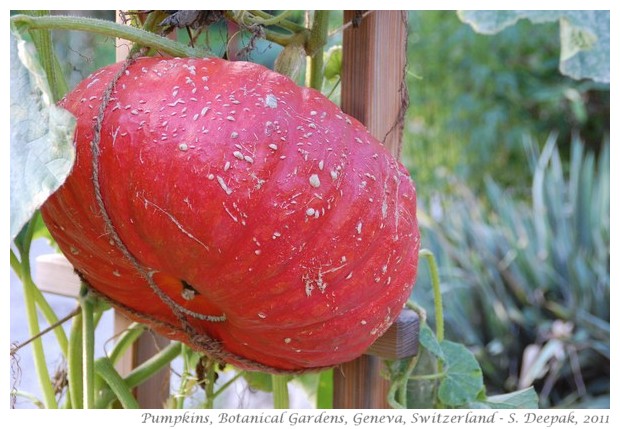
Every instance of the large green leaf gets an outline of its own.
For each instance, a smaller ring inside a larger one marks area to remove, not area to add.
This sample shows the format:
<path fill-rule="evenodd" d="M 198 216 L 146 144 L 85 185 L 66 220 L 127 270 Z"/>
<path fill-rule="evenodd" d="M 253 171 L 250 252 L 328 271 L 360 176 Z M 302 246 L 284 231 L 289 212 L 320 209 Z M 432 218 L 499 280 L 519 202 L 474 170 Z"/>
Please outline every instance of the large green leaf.
<path fill-rule="evenodd" d="M 447 406 L 458 407 L 475 400 L 483 390 L 483 378 L 481 369 L 475 357 L 464 345 L 445 340 L 440 343 L 445 359 L 445 369 L 446 373 L 439 386 L 438 395 L 440 401 Z"/>
<path fill-rule="evenodd" d="M 521 19 L 528 19 L 534 23 L 559 21 L 561 46 L 560 61 L 560 72 L 575 79 L 589 78 L 599 82 L 610 83 L 610 12 L 603 10 L 567 11 L 459 11 L 458 15 L 461 20 L 471 26 L 476 32 L 484 34 L 494 34 L 514 24 Z"/>
<path fill-rule="evenodd" d="M 66 110 L 56 107 L 51 101 L 51 94 L 44 73 L 37 60 L 31 44 L 10 33 L 10 125 L 11 129 L 10 144 L 10 224 L 11 240 L 15 237 L 24 225 L 45 201 L 65 180 L 73 165 L 75 154 L 72 142 L 76 119 Z"/>

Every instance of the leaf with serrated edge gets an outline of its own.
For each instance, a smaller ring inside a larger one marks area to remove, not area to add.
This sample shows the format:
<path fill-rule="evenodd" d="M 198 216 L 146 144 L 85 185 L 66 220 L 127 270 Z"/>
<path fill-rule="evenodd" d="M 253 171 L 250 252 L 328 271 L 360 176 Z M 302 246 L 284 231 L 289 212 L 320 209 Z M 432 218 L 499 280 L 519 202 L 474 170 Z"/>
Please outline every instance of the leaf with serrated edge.
<path fill-rule="evenodd" d="M 440 345 L 445 357 L 445 369 L 446 373 L 440 384 L 438 392 L 438 397 L 441 402 L 448 406 L 460 406 L 475 400 L 483 388 L 483 379 L 481 369 L 473 354 L 464 345 L 445 340 L 440 343 Z"/>
<path fill-rule="evenodd" d="M 11 130 L 10 145 L 10 230 L 12 239 L 45 201 L 66 179 L 74 163 L 75 153 L 72 142 L 76 119 L 67 111 L 51 104 L 51 97 L 45 76 L 32 51 L 32 46 L 11 32 L 10 55 L 10 124 Z"/>

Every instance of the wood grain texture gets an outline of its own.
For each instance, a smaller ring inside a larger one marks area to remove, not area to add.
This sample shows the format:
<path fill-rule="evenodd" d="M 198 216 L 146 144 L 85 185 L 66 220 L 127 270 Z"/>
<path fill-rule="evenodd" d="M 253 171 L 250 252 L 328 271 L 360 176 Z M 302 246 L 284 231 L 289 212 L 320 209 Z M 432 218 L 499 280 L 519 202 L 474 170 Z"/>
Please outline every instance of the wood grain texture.
<path fill-rule="evenodd" d="M 396 157 L 400 157 L 403 121 L 408 99 L 405 80 L 407 24 L 406 11 L 374 11 L 366 16 L 358 27 L 350 26 L 345 29 L 343 37 L 342 98 L 342 109 L 365 124 L 371 133 L 387 147 Z M 383 363 L 380 357 L 366 354 L 356 360 L 344 364 L 334 370 L 334 408 L 361 409 L 388 408 L 387 399 L 388 381 L 382 377 Z M 404 353 L 402 344 L 406 344 L 410 353 L 417 352 L 417 324 L 401 315 L 381 342 L 368 352 L 388 358 Z M 355 17 L 356 11 L 344 11 L 344 23 L 348 22 Z"/>

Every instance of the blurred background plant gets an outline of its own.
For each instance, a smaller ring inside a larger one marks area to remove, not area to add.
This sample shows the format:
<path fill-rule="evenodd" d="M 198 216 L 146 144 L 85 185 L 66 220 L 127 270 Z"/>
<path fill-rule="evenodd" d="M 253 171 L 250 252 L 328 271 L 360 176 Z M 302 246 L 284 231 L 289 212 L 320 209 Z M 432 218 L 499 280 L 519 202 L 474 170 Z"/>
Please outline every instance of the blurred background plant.
<path fill-rule="evenodd" d="M 568 78 L 557 71 L 560 46 L 557 23 L 534 24 L 524 20 L 491 37 L 478 34 L 449 11 L 410 12 L 409 71 L 410 105 L 405 132 L 404 159 L 418 185 L 423 247 L 429 248 L 437 257 L 442 281 L 446 322 L 446 337 L 463 342 L 474 351 L 482 367 L 489 393 L 509 392 L 533 383 L 539 395 L 541 407 L 609 407 L 610 188 L 609 165 L 609 84 Z M 421 271 L 412 297 L 432 314 L 432 298 L 427 275 Z M 410 382 L 410 389 L 422 397 L 433 383 Z"/>
<path fill-rule="evenodd" d="M 468 345 L 480 363 L 488 395 L 515 391 L 534 383 L 542 407 L 608 407 L 610 386 L 610 271 L 609 84 L 568 78 L 557 71 L 560 48 L 557 23 L 534 24 L 523 20 L 491 37 L 478 34 L 452 11 L 410 11 L 409 16 L 409 63 L 407 73 L 410 104 L 405 123 L 403 159 L 417 184 L 423 245 L 437 257 L 443 289 L 447 338 Z M 71 87 L 99 67 L 114 61 L 114 39 L 83 33 L 53 31 L 54 46 Z M 334 101 L 339 101 L 339 71 L 342 13 L 332 12 L 323 91 Z M 228 27 L 222 22 L 213 25 L 198 41 L 219 55 L 228 54 Z M 409 381 L 409 407 L 432 406 L 427 400 L 437 383 L 426 381 Z M 422 263 L 412 298 L 432 314 L 430 279 Z M 277 44 L 260 40 L 246 59 L 272 66 L 281 49 Z M 330 391 L 330 375 L 297 380 L 308 392 Z M 195 388 L 190 372 L 198 358 L 186 350 L 180 385 Z M 270 391 L 267 379 L 242 374 L 250 389 Z M 433 357 L 427 353 L 420 356 L 418 368 L 433 368 Z M 241 31 L 235 39 L 241 47 L 249 45 L 252 35 Z M 114 20 L 113 11 L 89 12 L 89 16 Z M 303 10 L 287 15 L 291 22 L 303 24 Z M 312 401 L 320 407 L 332 406 L 321 394 Z"/>

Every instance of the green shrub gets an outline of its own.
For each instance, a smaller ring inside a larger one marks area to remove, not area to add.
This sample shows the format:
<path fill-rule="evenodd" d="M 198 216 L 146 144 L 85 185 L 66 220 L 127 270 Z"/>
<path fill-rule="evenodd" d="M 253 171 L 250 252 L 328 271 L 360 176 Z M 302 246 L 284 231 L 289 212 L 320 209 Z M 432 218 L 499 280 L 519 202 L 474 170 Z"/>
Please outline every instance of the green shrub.
<path fill-rule="evenodd" d="M 540 154 L 535 143 L 529 142 L 527 152 L 532 170 L 531 200 L 525 203 L 517 199 L 491 179 L 486 180 L 484 201 L 459 182 L 452 185 L 458 194 L 434 204 L 433 216 L 422 216 L 423 245 L 434 252 L 439 261 L 444 297 L 447 338 L 464 342 L 473 348 L 483 370 L 488 388 L 497 392 L 514 390 L 534 382 L 541 399 L 541 407 L 570 405 L 596 398 L 606 404 L 609 399 L 610 328 L 609 324 L 610 270 L 610 199 L 609 146 L 605 143 L 597 161 L 577 138 L 572 142 L 570 163 L 564 173 L 555 137 L 550 137 Z M 430 310 L 430 287 L 419 283 L 412 297 Z M 419 275 L 423 283 L 427 276 Z"/>
<path fill-rule="evenodd" d="M 409 16 L 408 79 L 410 102 L 405 129 L 404 160 L 414 173 L 417 183 L 445 192 L 445 174 L 452 174 L 469 183 L 476 193 L 483 188 L 485 174 L 491 175 L 500 184 L 523 190 L 527 188 L 527 160 L 521 148 L 521 136 L 527 133 L 542 141 L 550 130 L 557 130 L 562 155 L 568 157 L 570 136 L 575 132 L 588 142 L 601 142 L 609 133 L 609 85 L 597 84 L 588 80 L 576 81 L 560 74 L 558 67 L 560 48 L 557 23 L 535 24 L 523 20 L 491 37 L 475 33 L 470 26 L 462 23 L 453 11 L 412 11 Z"/>

